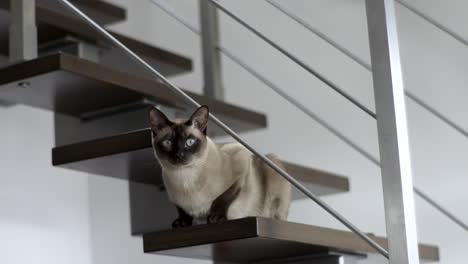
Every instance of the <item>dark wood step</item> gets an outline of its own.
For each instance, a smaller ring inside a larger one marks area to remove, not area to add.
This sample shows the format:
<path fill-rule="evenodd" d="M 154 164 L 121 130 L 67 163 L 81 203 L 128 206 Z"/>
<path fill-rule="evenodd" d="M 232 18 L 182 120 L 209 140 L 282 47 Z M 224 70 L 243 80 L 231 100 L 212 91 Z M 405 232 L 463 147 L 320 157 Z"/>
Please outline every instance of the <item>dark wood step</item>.
<path fill-rule="evenodd" d="M 108 40 L 103 37 L 74 15 L 64 11 L 62 6 L 57 1 L 48 0 L 42 0 L 48 4 L 37 4 L 36 13 L 38 24 L 38 46 L 55 41 L 60 40 L 68 36 L 94 43 L 102 48 L 99 63 L 116 67 L 124 71 L 140 74 L 144 76 L 150 76 L 123 53 L 112 45 Z M 192 71 L 192 63 L 190 59 L 181 56 L 169 51 L 155 47 L 145 43 L 112 31 L 109 31 L 119 40 L 145 59 L 149 63 L 167 76 Z M 10 15 L 8 10 L 8 6 L 9 1 L 0 0 L 0 36 L 0 53 L 7 57 L 8 51 L 8 44 Z M 88 6 L 95 7 L 101 7 L 109 4 L 97 2 L 80 1 L 76 3 L 84 7 Z M 97 12 L 87 12 L 85 7 L 83 10 L 92 16 Z M 101 17 L 101 15 L 96 14 L 95 17 Z"/>
<path fill-rule="evenodd" d="M 306 185 L 306 187 L 314 193 L 322 196 L 325 195 L 347 192 L 350 190 L 349 181 L 347 177 L 334 173 L 328 172 L 321 170 L 304 166 L 289 162 L 283 161 L 287 172 Z M 306 197 L 301 193 L 297 191 L 293 191 L 293 199 L 298 199 Z"/>
<path fill-rule="evenodd" d="M 194 226 L 186 228 L 148 233 L 143 235 L 144 252 L 164 255 L 220 261 L 244 263 L 294 257 L 305 256 L 332 251 L 336 251 L 356 253 L 377 253 L 368 244 L 352 232 L 344 231 L 321 227 L 261 218 L 246 218 L 215 224 Z M 439 256 L 438 248 L 431 245 L 419 244 L 420 258 L 427 261 L 439 261 Z M 386 238 L 370 236 L 386 249 L 387 243 Z"/>
<path fill-rule="evenodd" d="M 117 22 L 122 21 L 126 19 L 126 10 L 123 8 L 113 4 L 102 1 L 78 0 L 70 1 L 96 21 L 101 24 L 108 24 Z M 58 1 L 56 0 L 36 0 L 37 11 L 38 15 L 37 18 L 40 20 L 39 14 L 50 14 L 57 13 L 66 15 L 70 17 L 75 16 L 71 12 Z M 0 0 L 0 8 L 2 9 L 9 10 L 10 4 L 10 0 Z M 51 13 L 44 13 L 45 10 Z"/>
<path fill-rule="evenodd" d="M 52 153 L 53 165 L 81 171 L 140 182 L 149 184 L 162 185 L 160 168 L 154 157 L 151 146 L 151 138 L 149 129 L 145 129 L 124 134 L 87 141 L 53 148 Z M 292 176 L 306 184 L 309 189 L 318 195 L 325 195 L 349 191 L 349 183 L 347 178 L 342 176 L 286 162 L 286 169 L 290 172 Z M 297 199 L 304 197 L 295 191 L 293 198 Z"/>
<path fill-rule="evenodd" d="M 96 19 L 96 21 L 102 24 L 112 24 L 125 21 L 127 18 L 127 12 L 125 8 L 115 4 L 109 3 L 111 1 L 99 0 L 76 0 L 73 2 L 91 17 Z M 51 0 L 53 2 L 58 2 L 55 0 Z M 49 6 L 53 3 L 48 3 Z M 50 0 L 46 0 L 50 2 Z"/>
<path fill-rule="evenodd" d="M 123 72 L 67 54 L 56 54 L 13 65 L 0 69 L 0 99 L 47 109 L 57 112 L 78 117 L 85 113 L 123 104 L 139 101 L 146 98 L 159 103 L 181 109 L 190 108 L 179 97 L 163 84 L 153 79 L 149 79 Z M 239 131 L 245 131 L 266 127 L 266 116 L 262 114 L 190 92 L 185 91 L 191 96 L 202 104 L 208 105 L 213 112 L 218 114 L 225 121 L 231 124 Z"/>

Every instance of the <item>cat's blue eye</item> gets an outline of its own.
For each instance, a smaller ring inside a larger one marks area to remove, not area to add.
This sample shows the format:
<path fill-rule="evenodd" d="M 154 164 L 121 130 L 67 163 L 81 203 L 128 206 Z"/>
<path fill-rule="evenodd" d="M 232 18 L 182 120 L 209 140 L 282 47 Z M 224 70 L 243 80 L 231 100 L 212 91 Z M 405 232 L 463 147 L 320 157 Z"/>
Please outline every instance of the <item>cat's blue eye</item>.
<path fill-rule="evenodd" d="M 166 140 L 163 140 L 161 144 L 165 147 L 171 147 L 172 143 L 172 141 L 168 139 L 164 139 Z"/>
<path fill-rule="evenodd" d="M 191 146 L 195 144 L 196 140 L 192 138 L 190 138 L 186 140 L 186 145 L 190 147 Z"/>

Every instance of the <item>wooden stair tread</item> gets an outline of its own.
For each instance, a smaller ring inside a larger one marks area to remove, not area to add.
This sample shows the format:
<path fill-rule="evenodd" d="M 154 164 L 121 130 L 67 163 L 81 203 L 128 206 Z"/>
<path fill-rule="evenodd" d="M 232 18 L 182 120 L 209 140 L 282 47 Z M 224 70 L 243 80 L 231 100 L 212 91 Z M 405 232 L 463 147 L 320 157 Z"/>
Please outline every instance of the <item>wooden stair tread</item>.
<path fill-rule="evenodd" d="M 223 223 L 196 226 L 185 228 L 147 233 L 143 235 L 144 252 L 164 255 L 232 262 L 245 262 L 302 256 L 323 252 L 336 251 L 358 253 L 377 253 L 369 245 L 352 232 L 276 220 L 271 219 L 250 217 L 242 219 L 228 221 Z M 420 258 L 427 261 L 435 261 L 439 260 L 438 248 L 431 245 L 419 244 Z M 370 236 L 386 249 L 387 243 L 385 238 Z"/>
<path fill-rule="evenodd" d="M 110 24 L 123 21 L 126 19 L 126 10 L 120 6 L 99 0 L 74 0 L 73 3 L 75 5 L 92 18 L 96 21 L 101 24 Z M 56 0 L 36 0 L 36 5 L 41 8 L 46 8 L 72 17 L 74 15 L 69 10 Z"/>
<path fill-rule="evenodd" d="M 180 97 L 163 84 L 155 80 L 145 78 L 123 72 L 67 54 L 55 54 L 13 65 L 0 69 L 0 99 L 47 109 L 77 117 L 84 113 L 122 104 L 134 102 L 145 98 L 174 107 L 187 108 Z M 258 129 L 266 126 L 266 119 L 265 115 L 187 91 L 193 98 L 203 104 L 209 105 L 213 112 L 217 113 L 226 120 L 236 124 L 240 130 Z M 25 83 L 29 84 L 25 87 L 19 87 Z"/>
<path fill-rule="evenodd" d="M 144 129 L 123 134 L 91 140 L 68 145 L 60 146 L 53 148 L 52 153 L 53 165 L 118 178 L 127 179 L 138 182 L 158 185 L 162 184 L 162 180 L 160 176 L 160 168 L 153 155 L 151 144 L 151 134 L 149 129 Z M 318 195 L 325 195 L 350 191 L 348 178 L 338 175 L 304 167 L 290 162 L 286 162 L 286 168 L 292 175 L 305 184 L 312 191 Z M 304 197 L 295 192 L 294 197 L 295 199 Z"/>
<path fill-rule="evenodd" d="M 321 195 L 333 194 L 340 192 L 346 192 L 350 191 L 349 180 L 347 177 L 333 173 L 313 168 L 307 167 L 293 163 L 285 161 L 283 161 L 287 172 L 294 176 L 298 180 L 306 184 L 306 186 L 316 194 Z M 295 192 L 292 198 L 296 199 L 305 197 L 301 192 Z M 313 186 L 321 186 L 320 189 Z"/>
<path fill-rule="evenodd" d="M 105 51 L 101 53 L 100 63 L 107 65 L 111 65 L 121 67 L 125 71 L 132 71 L 149 77 L 146 72 L 138 66 L 122 52 L 115 47 L 105 38 L 98 33 L 85 23 L 80 20 L 74 15 L 64 11 L 62 6 L 56 1 L 51 1 L 55 4 L 38 4 L 36 10 L 36 14 L 38 22 L 38 45 L 61 39 L 70 35 L 83 40 L 105 46 Z M 191 71 L 193 62 L 189 59 L 166 50 L 158 48 L 110 30 L 109 32 L 152 65 L 162 72 L 164 75 L 168 76 Z M 0 14 L 0 54 L 7 55 L 9 42 L 8 43 L 10 17 L 8 9 L 9 1 L 2 0 L 0 3 Z M 76 3 L 83 6 L 108 5 L 100 2 L 92 4 L 83 0 Z M 94 12 L 86 12 L 95 19 Z M 52 0 L 42 0 L 45 2 Z M 88 9 L 84 8 L 85 13 Z M 101 17 L 97 13 L 97 17 Z"/>
<path fill-rule="evenodd" d="M 108 24 L 116 22 L 126 20 L 126 10 L 123 8 L 113 4 L 102 1 L 78 0 L 74 0 L 73 3 L 91 17 L 101 24 Z M 38 14 L 42 14 L 43 10 L 49 10 L 50 12 L 64 14 L 70 17 L 74 15 L 65 7 L 58 1 L 54 0 L 36 0 L 37 12 Z M 2 9 L 9 10 L 10 4 L 10 0 L 0 0 L 0 8 Z M 39 21 L 41 19 L 38 15 Z"/>

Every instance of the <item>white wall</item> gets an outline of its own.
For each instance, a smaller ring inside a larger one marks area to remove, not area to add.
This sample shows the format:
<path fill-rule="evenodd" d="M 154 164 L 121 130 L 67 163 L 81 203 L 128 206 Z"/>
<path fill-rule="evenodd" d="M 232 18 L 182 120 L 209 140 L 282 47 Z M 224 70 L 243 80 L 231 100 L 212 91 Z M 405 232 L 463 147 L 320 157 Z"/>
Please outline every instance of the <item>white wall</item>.
<path fill-rule="evenodd" d="M 90 213 L 91 217 L 91 230 L 92 242 L 90 245 L 92 248 L 92 263 L 110 263 L 136 263 L 140 264 L 151 263 L 165 263 L 169 264 L 188 263 L 210 263 L 207 261 L 198 261 L 193 259 L 172 257 L 148 254 L 143 254 L 143 239 L 139 236 L 131 236 L 131 230 L 128 181 L 118 180 L 106 177 L 93 176 L 89 178 L 89 183 L 90 200 L 92 201 Z M 143 188 L 153 189 L 157 192 L 157 188 L 150 186 L 144 186 Z M 156 206 L 153 210 L 159 210 Z"/>
<path fill-rule="evenodd" d="M 58 169 L 51 166 L 51 149 L 54 144 L 53 113 L 23 106 L 15 106 L 7 109 L 0 109 L 0 180 L 0 263 L 7 264 L 41 263 L 56 264 L 66 263 L 75 264 L 91 263 L 89 214 L 88 191 L 88 175 L 64 169 Z"/>

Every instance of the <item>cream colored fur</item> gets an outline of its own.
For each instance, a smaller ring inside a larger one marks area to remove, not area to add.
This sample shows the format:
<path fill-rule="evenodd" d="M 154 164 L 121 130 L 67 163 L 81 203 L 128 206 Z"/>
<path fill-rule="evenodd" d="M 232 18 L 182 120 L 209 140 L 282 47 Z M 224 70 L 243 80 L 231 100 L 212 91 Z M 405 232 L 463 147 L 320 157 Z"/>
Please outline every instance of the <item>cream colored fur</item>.
<path fill-rule="evenodd" d="M 240 192 L 229 208 L 227 214 L 227 219 L 235 219 L 250 216 L 257 216 L 268 217 L 285 220 L 287 216 L 291 197 L 291 187 L 289 183 L 265 164 L 253 156 L 251 152 L 238 143 L 217 144 L 207 137 L 198 157 L 193 158 L 191 162 L 183 166 L 175 166 L 165 160 L 160 160 L 163 171 L 163 180 L 170 200 L 189 214 L 194 217 L 194 223 L 204 223 L 212 202 L 238 180 L 240 184 Z M 268 155 L 278 165 L 283 165 L 272 155 Z"/>

